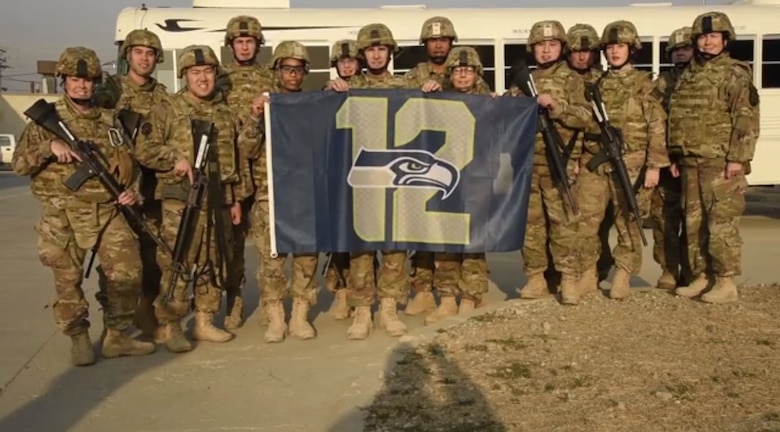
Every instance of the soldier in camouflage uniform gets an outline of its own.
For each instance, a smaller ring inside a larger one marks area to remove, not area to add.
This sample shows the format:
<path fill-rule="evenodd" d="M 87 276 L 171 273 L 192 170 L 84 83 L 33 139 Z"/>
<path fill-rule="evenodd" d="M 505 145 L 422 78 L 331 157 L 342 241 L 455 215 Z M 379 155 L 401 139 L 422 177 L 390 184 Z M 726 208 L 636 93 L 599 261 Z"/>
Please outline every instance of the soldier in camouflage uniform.
<path fill-rule="evenodd" d="M 420 37 L 420 43 L 425 46 L 428 54 L 428 61 L 419 63 L 405 74 L 405 78 L 410 81 L 412 87 L 421 88 L 429 81 L 434 81 L 443 87 L 447 86 L 448 69 L 445 61 L 454 44 L 459 40 L 452 21 L 445 17 L 438 16 L 427 19 L 422 25 Z M 456 280 L 444 281 L 440 279 L 434 280 L 434 268 L 438 268 L 435 263 L 434 253 L 417 251 L 412 257 L 412 273 L 411 284 L 414 294 L 413 298 L 405 308 L 404 313 L 410 315 L 417 315 L 426 313 L 436 308 L 436 304 L 432 289 L 436 282 L 455 284 Z M 491 91 L 480 75 L 477 79 L 477 86 L 480 92 L 488 95 Z M 453 262 L 457 260 L 453 257 L 441 255 L 441 259 Z M 424 90 L 432 89 L 431 85 Z"/>
<path fill-rule="evenodd" d="M 102 75 L 100 61 L 92 49 L 77 47 L 63 50 L 56 67 L 56 75 L 63 78 L 64 95 L 55 102 L 56 111 L 63 123 L 80 139 L 93 143 L 106 156 L 112 176 L 127 189 L 115 200 L 94 176 L 74 192 L 66 188 L 64 183 L 75 171 L 78 158 L 67 146 L 35 123 L 28 123 L 14 152 L 12 163 L 13 169 L 18 175 L 31 176 L 31 192 L 42 203 L 42 216 L 37 224 L 39 257 L 43 265 L 53 270 L 56 294 L 52 307 L 57 327 L 72 340 L 71 361 L 76 366 L 92 365 L 96 360 L 89 336 L 88 305 L 82 289 L 82 274 L 86 251 L 97 245 L 97 256 L 102 265 L 105 278 L 104 324 L 107 330 L 102 345 L 102 356 L 109 358 L 150 354 L 155 351 L 154 344 L 133 339 L 124 333 L 132 324 L 141 288 L 141 262 L 137 238 L 116 206 L 140 203 L 140 171 L 126 142 L 122 146 L 110 139 L 110 130 L 120 128 L 115 111 L 96 107 L 92 104 L 93 92 Z"/>
<path fill-rule="evenodd" d="M 565 204 L 560 191 L 553 182 L 542 134 L 537 132 L 525 243 L 523 249 L 524 270 L 529 282 L 520 290 L 520 298 L 539 298 L 550 294 L 543 274 L 549 265 L 547 250 L 548 238 L 555 269 L 561 273 L 561 290 L 563 298 L 576 292 L 579 275 L 577 260 L 577 219 L 570 208 Z M 538 103 L 549 110 L 550 116 L 565 143 L 570 141 L 575 129 L 585 128 L 590 122 L 592 114 L 585 99 L 584 80 L 566 66 L 563 55 L 567 47 L 566 33 L 559 21 L 540 21 L 532 26 L 527 47 L 528 51 L 534 54 L 538 67 L 532 74 L 539 93 Z M 580 147 L 575 141 L 567 165 L 570 183 L 576 175 Z M 507 96 L 524 96 L 517 86 L 511 86 L 507 92 Z"/>
<path fill-rule="evenodd" d="M 425 319 L 425 324 L 430 324 L 438 322 L 451 316 L 472 311 L 480 304 L 483 297 L 488 291 L 488 267 L 485 253 L 467 253 L 463 254 L 443 253 L 435 253 L 435 267 L 433 275 L 433 281 L 440 294 L 440 305 L 430 314 Z M 479 78 L 483 75 L 484 70 L 477 51 L 470 47 L 455 47 L 449 53 L 445 64 L 447 68 L 446 77 L 448 84 L 445 91 L 453 91 L 465 94 L 490 95 L 490 91 L 479 85 Z M 461 295 L 460 305 L 457 304 L 456 296 Z"/>
<path fill-rule="evenodd" d="M 224 94 L 228 104 L 243 123 L 254 125 L 258 130 L 264 126 L 252 121 L 251 112 L 253 107 L 261 111 L 265 101 L 263 93 L 271 90 L 274 75 L 268 68 L 257 63 L 257 58 L 264 39 L 260 22 L 256 18 L 249 16 L 235 16 L 228 23 L 224 39 L 225 46 L 230 47 L 233 57 L 233 62 L 224 68 L 223 73 L 218 79 L 217 86 Z M 242 293 L 246 281 L 245 244 L 249 232 L 251 210 L 254 200 L 251 196 L 241 202 L 242 210 L 242 222 L 235 226 L 233 232 L 235 248 L 233 252 L 233 264 L 226 282 L 227 310 L 224 324 L 226 329 L 233 330 L 242 326 L 244 320 Z M 258 171 L 256 177 L 264 179 L 266 168 L 264 164 L 251 166 L 247 159 L 239 161 L 243 166 L 242 172 Z M 247 178 L 242 180 L 247 193 L 254 195 L 254 189 L 257 185 L 252 183 L 252 178 Z M 261 322 L 265 315 L 261 312 Z M 261 303 L 260 310 L 264 310 Z"/>
<path fill-rule="evenodd" d="M 589 84 L 595 83 L 603 73 L 601 65 L 598 61 L 600 56 L 600 37 L 593 26 L 586 24 L 574 24 L 567 33 L 569 51 L 567 61 L 569 68 L 578 73 Z M 581 295 L 597 291 L 599 281 L 606 280 L 609 272 L 614 264 L 611 248 L 609 244 L 609 232 L 614 223 L 614 206 L 609 202 L 602 222 L 599 228 L 598 235 L 601 248 L 601 253 L 597 265 L 597 275 L 592 268 L 581 269 L 582 273 L 579 285 Z M 580 135 L 583 145 L 598 146 L 600 130 L 594 120 L 591 126 Z M 589 141 L 588 145 L 583 141 Z M 576 300 L 574 297 L 568 300 Z"/>
<path fill-rule="evenodd" d="M 702 301 L 710 303 L 734 302 L 738 300 L 738 292 L 733 278 L 741 274 L 741 254 L 742 240 L 738 229 L 740 217 L 745 208 L 746 177 L 750 172 L 750 167 L 759 133 L 760 113 L 758 92 L 752 81 L 752 73 L 749 65 L 731 58 L 726 50 L 730 42 L 737 38 L 728 16 L 719 12 L 708 12 L 697 17 L 692 26 L 692 37 L 695 47 L 694 58 L 679 79 L 670 99 L 669 108 L 670 151 L 675 162 L 671 171 L 674 176 L 682 169 L 687 248 L 691 269 L 696 278 L 689 286 L 676 289 L 677 294 L 686 297 L 695 297 L 707 288 L 711 278 L 715 279 L 713 288 L 701 296 Z"/>
<path fill-rule="evenodd" d="M 370 251 L 350 253 L 350 277 L 348 299 L 349 306 L 355 308 L 353 322 L 346 332 L 349 339 L 365 339 L 373 328 L 371 309 L 377 290 L 380 301 L 380 324 L 389 336 L 400 336 L 406 333 L 407 327 L 397 316 L 397 304 L 408 297 L 408 274 L 405 270 L 407 251 L 382 251 L 383 261 L 379 273 L 379 282 L 375 285 L 374 269 L 375 251 Z M 357 40 L 358 55 L 364 63 L 365 71 L 351 78 L 349 82 L 338 78 L 329 84 L 328 88 L 341 92 L 347 91 L 351 88 L 409 89 L 411 85 L 406 79 L 392 75 L 387 69 L 392 55 L 398 52 L 398 46 L 389 28 L 383 24 L 373 23 L 359 29 Z"/>
<path fill-rule="evenodd" d="M 256 129 L 251 125 L 241 132 L 241 124 L 216 87 L 216 80 L 219 70 L 219 61 L 209 46 L 187 46 L 179 56 L 177 76 L 185 81 L 184 91 L 176 94 L 153 109 L 149 120 L 142 125 L 137 147 L 138 157 L 141 163 L 157 171 L 158 184 L 155 193 L 157 198 L 162 200 L 162 238 L 170 245 L 175 244 L 180 222 L 185 209 L 193 177 L 193 166 L 197 152 L 190 119 L 214 122 L 210 139 L 209 160 L 203 173 L 209 180 L 190 245 L 185 257 L 185 269 L 197 266 L 193 282 L 195 317 L 193 337 L 197 340 L 221 343 L 233 339 L 234 335 L 214 326 L 214 316 L 220 308 L 221 288 L 230 265 L 230 254 L 234 245 L 229 241 L 233 226 L 240 223 L 242 215 L 240 202 L 248 195 L 240 181 L 249 176 L 236 161 L 245 156 L 242 151 L 252 146 L 257 147 Z M 171 257 L 158 253 L 158 261 L 163 271 L 164 288 L 155 303 L 155 313 L 163 329 L 164 342 L 169 351 L 176 353 L 190 351 L 192 346 L 183 333 L 180 322 L 189 309 L 187 282 L 183 277 L 177 278 L 173 287 L 168 286 L 172 270 Z M 163 299 L 168 289 L 173 289 L 171 302 L 166 304 Z"/>
<path fill-rule="evenodd" d="M 669 169 L 662 169 L 659 184 L 652 194 L 650 213 L 654 223 L 653 232 L 654 239 L 653 254 L 654 260 L 661 265 L 662 273 L 657 283 L 658 289 L 673 290 L 678 286 L 685 286 L 692 281 L 685 248 L 685 236 L 682 207 L 682 182 L 680 178 L 673 177 Z M 666 52 L 675 67 L 661 73 L 656 83 L 659 90 L 664 96 L 663 105 L 668 114 L 669 99 L 677 81 L 693 56 L 693 47 L 691 37 L 691 27 L 684 27 L 674 31 L 670 37 Z"/>
<path fill-rule="evenodd" d="M 107 76 L 101 85 L 96 90 L 95 99 L 97 106 L 109 109 L 126 109 L 139 114 L 144 118 L 148 117 L 153 107 L 169 96 L 166 87 L 152 78 L 156 65 L 164 61 L 163 49 L 157 35 L 147 30 L 133 30 L 126 37 L 120 50 L 120 56 L 128 61 L 129 69 L 126 75 Z M 154 331 L 159 327 L 154 312 L 153 302 L 159 293 L 161 272 L 156 261 L 157 245 L 149 236 L 143 235 L 139 238 L 141 257 L 143 264 L 142 286 L 143 290 L 136 313 L 135 323 L 147 337 L 155 337 Z M 158 234 L 161 217 L 160 202 L 154 198 L 156 179 L 154 171 L 142 166 L 141 194 L 143 201 L 143 213 L 146 219 Z M 99 296 L 106 295 L 101 288 Z M 102 265 L 98 270 L 102 273 Z"/>
<path fill-rule="evenodd" d="M 648 214 L 652 189 L 658 184 L 660 169 L 670 165 L 666 150 L 665 135 L 665 113 L 662 108 L 660 94 L 653 83 L 651 74 L 635 69 L 630 61 L 631 55 L 642 47 L 635 26 L 627 21 L 618 21 L 606 25 L 600 41 L 609 65 L 609 70 L 597 81 L 611 124 L 622 131 L 624 146 L 622 157 L 634 189 L 639 188 L 636 199 L 641 217 Z M 583 168 L 580 173 L 580 192 L 582 212 L 580 231 L 583 246 L 581 253 L 582 266 L 595 275 L 597 261 L 600 254 L 597 229 L 602 221 L 608 201 L 613 202 L 615 223 L 618 233 L 618 243 L 613 251 L 616 267 L 609 296 L 614 299 L 625 299 L 630 293 L 629 276 L 640 272 L 642 260 L 642 247 L 639 230 L 616 178 L 609 163 L 604 163 L 593 172 Z M 584 167 L 601 149 L 596 143 L 586 141 L 580 164 Z"/>
<path fill-rule="evenodd" d="M 262 178 L 254 177 L 256 184 L 262 185 L 258 195 L 258 200 L 253 209 L 252 218 L 252 229 L 261 263 L 258 273 L 258 284 L 263 287 L 261 293 L 266 315 L 270 321 L 263 339 L 269 343 L 281 342 L 285 339 L 288 329 L 285 319 L 283 301 L 287 293 L 287 284 L 285 270 L 286 255 L 271 257 L 269 207 L 267 186 L 268 182 L 267 174 Z M 314 251 L 308 254 L 293 254 L 292 276 L 290 282 L 293 304 L 289 326 L 289 333 L 301 339 L 310 339 L 316 337 L 316 332 L 308 321 L 309 310 L 316 302 L 317 290 L 315 276 L 318 263 L 318 253 Z M 310 59 L 306 47 L 296 41 L 284 41 L 278 44 L 273 54 L 274 85 L 272 91 L 280 93 L 291 93 L 301 91 L 304 78 L 310 69 Z M 258 160 L 252 162 L 254 166 L 266 166 L 266 156 L 263 150 Z"/>
<path fill-rule="evenodd" d="M 334 294 L 334 300 L 328 313 L 336 320 L 348 319 L 352 310 L 347 301 L 347 288 L 349 277 L 349 253 L 332 253 L 325 272 L 325 280 L 326 288 Z M 331 67 L 335 68 L 338 75 L 341 79 L 347 81 L 360 71 L 360 62 L 357 50 L 357 41 L 345 39 L 335 42 L 331 49 Z"/>

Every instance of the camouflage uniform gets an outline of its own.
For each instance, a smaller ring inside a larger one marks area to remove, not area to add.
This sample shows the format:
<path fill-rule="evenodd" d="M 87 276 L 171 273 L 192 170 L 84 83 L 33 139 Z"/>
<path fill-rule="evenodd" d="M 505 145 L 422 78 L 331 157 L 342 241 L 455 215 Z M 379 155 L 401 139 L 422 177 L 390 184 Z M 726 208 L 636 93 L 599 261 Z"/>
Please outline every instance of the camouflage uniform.
<path fill-rule="evenodd" d="M 430 324 L 460 313 L 466 313 L 473 310 L 481 302 L 483 295 L 488 292 L 488 267 L 485 253 L 466 253 L 462 254 L 444 253 L 435 253 L 435 270 L 433 274 L 434 284 L 440 293 L 441 301 L 439 307 L 425 318 L 425 323 Z M 456 47 L 451 50 L 445 63 L 448 79 L 452 74 L 454 69 L 460 67 L 473 67 L 476 75 L 474 85 L 467 89 L 457 89 L 449 86 L 445 91 L 457 91 L 465 94 L 482 95 L 489 95 L 490 91 L 479 86 L 478 81 L 485 71 L 476 50 L 470 47 Z M 456 302 L 457 295 L 461 295 L 461 301 L 459 307 Z"/>
<path fill-rule="evenodd" d="M 569 292 L 575 289 L 575 283 L 578 277 L 577 248 L 577 219 L 565 204 L 560 191 L 553 182 L 542 135 L 537 133 L 525 241 L 523 249 L 524 270 L 529 282 L 520 290 L 521 298 L 538 298 L 547 294 L 547 286 L 543 274 L 548 266 L 547 243 L 549 239 L 554 266 L 562 275 L 561 292 Z M 551 95 L 557 104 L 556 109 L 550 110 L 550 115 L 564 143 L 570 141 L 575 129 L 582 129 L 588 125 L 592 115 L 585 99 L 584 80 L 570 69 L 560 58 L 551 65 L 541 65 L 532 74 L 539 93 Z M 567 47 L 566 33 L 558 21 L 541 21 L 532 27 L 527 48 L 532 53 L 534 44 L 547 40 L 560 40 L 563 55 Z M 581 150 L 576 141 L 571 151 L 568 167 L 571 175 Z M 513 85 L 506 93 L 510 96 L 522 96 L 521 90 Z"/>
<path fill-rule="evenodd" d="M 400 336 L 406 332 L 406 325 L 397 318 L 397 303 L 407 297 L 408 274 L 405 270 L 407 251 L 382 251 L 383 260 L 379 273 L 379 282 L 375 285 L 375 252 L 371 251 L 350 253 L 350 264 L 348 302 L 350 306 L 355 308 L 353 323 L 347 331 L 348 339 L 365 339 L 373 328 L 373 324 L 370 310 L 377 292 L 380 299 L 380 324 L 390 336 Z M 389 28 L 383 24 L 374 23 L 364 26 L 359 31 L 357 39 L 358 54 L 362 59 L 365 49 L 377 45 L 387 46 L 391 53 L 398 53 L 398 46 Z M 365 72 L 350 78 L 349 85 L 351 89 L 369 88 L 380 89 L 400 89 L 411 88 L 407 79 L 393 75 L 386 70 L 380 77 Z"/>
<path fill-rule="evenodd" d="M 190 119 L 213 122 L 214 126 L 210 142 L 209 161 L 203 173 L 209 180 L 208 191 L 205 195 L 185 260 L 187 270 L 197 265 L 194 286 L 195 329 L 193 333 L 194 339 L 225 343 L 233 338 L 232 334 L 213 326 L 214 314 L 218 312 L 222 293 L 218 279 L 227 273 L 233 244 L 229 241 L 230 225 L 230 208 L 248 195 L 240 180 L 248 176 L 236 162 L 243 156 L 242 150 L 252 141 L 255 127 L 242 132 L 240 122 L 226 103 L 221 93 L 215 90 L 210 98 L 200 99 L 187 90 L 171 97 L 153 110 L 149 120 L 142 125 L 137 147 L 139 160 L 147 166 L 156 170 L 158 181 L 155 196 L 162 201 L 163 216 L 161 229 L 163 239 L 169 244 L 175 244 L 181 218 L 185 209 L 190 189 L 187 178 L 176 175 L 172 170 L 177 161 L 185 160 L 194 165 L 196 152 Z M 167 285 L 155 304 L 157 319 L 168 331 L 167 348 L 174 353 L 188 351 L 193 348 L 183 335 L 180 322 L 187 312 L 189 305 L 187 289 L 189 284 L 180 277 L 174 283 L 171 303 L 164 304 L 163 297 L 167 290 L 172 270 L 170 257 L 158 253 L 158 261 L 163 271 L 162 281 Z M 178 78 L 182 78 L 187 69 L 194 66 L 209 65 L 219 69 L 219 62 L 213 51 L 208 46 L 189 46 L 182 51 L 178 60 Z M 211 202 L 211 194 L 219 195 L 222 202 Z M 217 244 L 219 237 L 224 235 L 227 244 Z M 216 212 L 222 212 L 222 225 L 218 226 L 220 219 L 216 217 Z"/>
<path fill-rule="evenodd" d="M 287 282 L 285 272 L 286 255 L 271 256 L 269 209 L 268 190 L 268 174 L 266 170 L 266 156 L 264 150 L 260 150 L 258 160 L 253 160 L 255 184 L 260 185 L 256 195 L 257 202 L 253 208 L 252 219 L 252 229 L 261 263 L 257 276 L 259 285 L 263 287 L 261 293 L 266 315 L 270 321 L 264 337 L 266 342 L 280 342 L 284 340 L 288 330 L 285 320 L 285 313 L 282 301 L 287 294 Z M 307 320 L 310 307 L 315 304 L 317 291 L 315 276 L 318 263 L 318 253 L 313 251 L 307 254 L 293 254 L 292 276 L 290 282 L 290 287 L 293 304 L 289 329 L 290 333 L 302 339 L 309 339 L 315 337 L 316 333 Z M 306 47 L 295 41 L 282 41 L 275 49 L 273 55 L 274 78 L 276 83 L 273 92 L 283 92 L 280 81 L 280 64 L 282 60 L 290 58 L 302 61 L 307 72 L 310 60 Z"/>
<path fill-rule="evenodd" d="M 76 165 L 58 163 L 51 144 L 58 139 L 36 123 L 28 123 L 14 152 L 12 166 L 17 174 L 31 176 L 31 192 L 42 204 L 42 216 L 37 224 L 39 257 L 43 265 L 51 268 L 54 274 L 56 294 L 52 307 L 57 327 L 72 339 L 71 361 L 78 367 L 93 364 L 95 359 L 89 335 L 88 306 L 82 287 L 82 272 L 86 251 L 95 247 L 105 275 L 105 317 L 106 335 L 102 345 L 103 356 L 107 358 L 129 355 L 151 354 L 155 349 L 153 344 L 132 339 L 123 333 L 131 326 L 141 288 L 141 264 L 137 238 L 115 204 L 115 199 L 96 177 L 89 178 L 75 193 L 64 186 L 64 182 L 76 172 Z M 55 103 L 56 111 L 62 121 L 78 139 L 92 143 L 106 158 L 111 173 L 120 184 L 136 193 L 140 185 L 140 172 L 128 145 L 115 146 L 108 139 L 110 129 L 121 128 L 114 111 L 85 105 L 85 101 L 75 101 L 69 97 L 67 93 Z M 99 81 L 101 74 L 100 62 L 93 50 L 81 47 L 64 49 L 56 66 L 56 74 L 63 77 L 74 76 Z"/>
<path fill-rule="evenodd" d="M 601 249 L 600 256 L 595 270 L 591 267 L 580 269 L 582 273 L 579 285 L 579 294 L 585 294 L 598 290 L 599 281 L 607 279 L 610 270 L 614 264 L 609 239 L 610 230 L 614 223 L 614 207 L 611 200 L 607 205 L 603 220 L 599 227 L 598 236 Z M 589 51 L 598 59 L 600 55 L 600 38 L 594 27 L 587 24 L 576 24 L 566 33 L 570 52 Z M 572 70 L 580 74 L 587 84 L 594 84 L 601 78 L 603 71 L 597 60 L 588 70 L 578 70 L 569 65 Z M 589 128 L 583 131 L 581 137 L 583 147 L 586 141 L 590 142 L 586 145 L 591 147 L 598 146 L 600 130 L 594 120 Z M 584 177 L 578 177 L 578 184 L 582 183 Z M 576 301 L 576 298 L 569 298 L 568 301 Z M 585 205 L 593 201 L 589 202 L 586 196 Z"/>
<path fill-rule="evenodd" d="M 759 133 L 760 112 L 758 91 L 752 83 L 752 74 L 749 65 L 731 58 L 725 51 L 716 56 L 702 53 L 697 50 L 693 59 L 679 79 L 670 99 L 669 114 L 670 151 L 682 168 L 687 245 L 691 269 L 696 278 L 688 287 L 678 288 L 677 294 L 688 297 L 696 296 L 707 288 L 709 278 L 715 277 L 715 286 L 701 297 L 703 301 L 713 303 L 738 301 L 738 293 L 732 277 L 741 275 L 741 239 L 738 228 L 740 216 L 745 208 L 746 175 L 750 173 L 749 164 L 753 157 Z M 721 12 L 709 12 L 697 17 L 692 26 L 692 37 L 694 41 L 702 34 L 721 32 L 729 42 L 735 40 L 736 35 L 728 17 Z M 742 163 L 743 172 L 726 179 L 725 169 L 729 163 Z"/>
<path fill-rule="evenodd" d="M 349 278 L 349 253 L 345 252 L 332 252 L 324 274 L 326 288 L 336 296 L 328 313 L 335 319 L 340 320 L 348 318 L 351 310 L 347 301 L 347 290 Z M 343 77 L 338 71 L 337 64 L 340 59 L 349 58 L 358 59 L 357 41 L 345 39 L 335 42 L 331 49 L 331 67 L 336 68 L 340 78 L 349 82 L 351 77 Z"/>
<path fill-rule="evenodd" d="M 253 123 L 250 113 L 252 100 L 273 88 L 273 74 L 268 68 L 255 63 L 253 58 L 252 64 L 241 64 L 236 61 L 224 68 L 217 85 L 224 95 L 227 103 L 245 126 Z M 225 320 L 225 329 L 232 330 L 238 328 L 243 324 L 243 307 L 242 292 L 246 282 L 245 245 L 250 228 L 250 217 L 254 199 L 241 200 L 242 212 L 241 223 L 233 227 L 234 248 L 233 253 L 233 262 L 226 281 L 227 309 Z M 264 42 L 261 25 L 256 18 L 248 16 L 236 16 L 228 22 L 224 42 L 225 46 L 230 47 L 235 37 L 254 37 L 257 41 L 258 49 Z M 242 172 L 249 173 L 254 169 L 264 176 L 266 168 L 264 164 L 260 166 L 250 166 L 249 160 L 243 159 L 238 162 L 243 165 Z M 242 180 L 247 193 L 253 193 L 254 184 L 251 177 Z M 257 123 L 258 132 L 264 126 Z"/>
<path fill-rule="evenodd" d="M 436 278 L 434 274 L 434 268 L 439 269 L 440 265 L 436 264 L 433 252 L 415 252 L 412 258 L 412 273 L 411 284 L 415 293 L 413 300 L 405 307 L 405 313 L 409 315 L 417 315 L 433 310 L 436 306 L 432 291 L 433 286 L 439 284 L 455 283 L 457 279 L 452 276 L 446 276 L 446 272 Z M 409 81 L 411 87 L 420 88 L 427 82 L 433 80 L 443 87 L 447 87 L 448 69 L 445 62 L 437 72 L 435 63 L 430 60 L 418 64 L 403 76 Z M 447 38 L 453 43 L 458 42 L 458 37 L 451 20 L 445 17 L 438 16 L 427 19 L 422 25 L 420 37 L 420 43 L 425 46 L 430 39 Z M 482 94 L 490 94 L 490 89 L 483 79 L 481 74 L 477 79 L 477 89 Z M 447 262 L 455 262 L 454 257 L 442 255 L 442 259 Z"/>
<path fill-rule="evenodd" d="M 662 274 L 657 283 L 657 288 L 670 290 L 675 289 L 678 285 L 685 286 L 693 279 L 687 261 L 687 253 L 685 249 L 685 236 L 682 207 L 682 182 L 680 178 L 673 178 L 669 169 L 662 169 L 659 184 L 652 194 L 650 215 L 654 223 L 653 232 L 654 239 L 653 254 L 655 261 L 661 265 Z M 663 95 L 663 105 L 668 114 L 669 100 L 673 90 L 687 63 L 683 63 L 661 73 L 656 83 L 659 90 Z M 685 27 L 674 31 L 670 37 L 666 51 L 668 56 L 675 49 L 692 46 L 691 33 L 691 27 Z"/>
<path fill-rule="evenodd" d="M 645 170 L 657 170 L 670 165 L 665 146 L 665 124 L 666 116 L 661 105 L 660 95 L 652 80 L 651 74 L 637 70 L 628 62 L 618 68 L 612 68 L 602 76 L 598 83 L 611 124 L 622 131 L 624 146 L 622 158 L 635 191 L 639 189 L 636 198 L 641 218 L 649 212 L 651 190 L 643 187 Z M 629 279 L 631 274 L 638 274 L 642 260 L 642 248 L 639 229 L 628 207 L 616 177 L 611 174 L 612 170 L 609 163 L 603 163 L 593 173 L 584 168 L 580 174 L 580 193 L 583 211 L 580 227 L 580 233 L 583 243 L 581 257 L 584 268 L 594 270 L 600 253 L 597 228 L 601 222 L 608 202 L 613 202 L 615 223 L 618 233 L 618 243 L 613 252 L 616 268 L 610 293 L 610 298 L 624 298 L 629 295 Z M 634 25 L 626 21 L 617 21 L 606 26 L 600 43 L 605 50 L 608 45 L 623 43 L 628 45 L 630 52 L 640 49 L 641 45 Z M 599 145 L 586 141 L 581 162 L 583 167 L 601 150 Z"/>
<path fill-rule="evenodd" d="M 139 85 L 128 75 L 108 76 L 97 90 L 94 98 L 98 106 L 109 109 L 127 109 L 147 118 L 153 108 L 169 96 L 166 87 L 150 76 L 145 84 Z M 161 271 L 156 262 L 157 245 L 148 235 L 143 235 L 139 238 L 140 254 L 143 264 L 142 283 L 143 291 L 136 314 L 136 323 L 143 331 L 149 337 L 158 326 L 154 314 L 153 302 L 159 293 Z M 141 193 L 143 200 L 143 213 L 150 226 L 154 228 L 158 236 L 161 216 L 161 203 L 154 197 L 156 182 L 154 171 L 142 166 Z M 164 61 L 163 50 L 158 35 L 146 30 L 133 30 L 127 36 L 120 50 L 120 56 L 129 59 L 129 51 L 134 46 L 144 46 L 154 49 L 157 55 L 156 60 L 158 64 Z M 101 289 L 97 296 L 104 296 L 105 292 Z M 102 266 L 97 269 L 102 273 Z"/>

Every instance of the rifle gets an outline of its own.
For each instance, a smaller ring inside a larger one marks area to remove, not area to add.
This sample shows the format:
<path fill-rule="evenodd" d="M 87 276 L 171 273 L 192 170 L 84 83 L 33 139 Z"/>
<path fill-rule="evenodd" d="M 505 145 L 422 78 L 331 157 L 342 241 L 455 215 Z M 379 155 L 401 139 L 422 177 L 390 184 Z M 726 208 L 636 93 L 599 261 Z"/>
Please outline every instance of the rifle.
<path fill-rule="evenodd" d="M 190 188 L 188 198 L 179 225 L 172 255 L 172 269 L 168 284 L 168 289 L 164 297 L 164 302 L 168 303 L 172 300 L 177 279 L 185 274 L 187 256 L 197 224 L 197 219 L 201 210 L 204 198 L 208 188 L 208 179 L 205 171 L 207 166 L 210 147 L 209 141 L 211 134 L 213 123 L 205 121 L 193 119 L 191 123 L 196 149 L 196 156 L 193 168 L 193 183 Z M 193 263 L 191 275 L 194 276 L 197 264 Z"/>
<path fill-rule="evenodd" d="M 57 114 L 55 105 L 43 99 L 39 99 L 23 113 L 30 119 L 68 145 L 71 151 L 81 159 L 78 169 L 64 183 L 69 190 L 76 192 L 87 180 L 96 176 L 98 180 L 115 200 L 126 190 L 113 176 L 105 166 L 109 165 L 105 157 L 94 144 L 77 139 Z M 117 204 L 118 208 L 132 229 L 139 235 L 143 233 L 147 235 L 165 252 L 170 255 L 172 251 L 162 239 L 155 235 L 154 231 L 149 227 L 140 211 L 134 206 Z M 88 277 L 96 254 L 98 244 L 96 243 L 89 261 L 85 277 Z M 112 137 L 119 137 L 121 145 L 121 136 L 115 129 Z"/>
<path fill-rule="evenodd" d="M 597 86 L 589 83 L 586 87 L 586 95 L 592 106 L 594 114 L 601 130 L 600 138 L 601 150 L 586 165 L 587 169 L 592 172 L 605 162 L 611 163 L 621 190 L 634 217 L 644 246 L 648 245 L 643 229 L 633 186 L 632 187 L 625 163 L 622 157 L 624 147 L 624 143 L 621 130 L 613 126 L 609 122 L 604 103 Z"/>
<path fill-rule="evenodd" d="M 538 108 L 539 115 L 538 118 L 542 136 L 545 146 L 548 162 L 551 168 L 552 177 L 554 182 L 558 183 L 558 186 L 568 202 L 575 216 L 580 214 L 576 201 L 569 185 L 565 162 L 561 153 L 566 154 L 565 146 L 562 139 L 551 118 L 548 109 L 540 106 Z M 513 83 L 519 87 L 525 94 L 535 98 L 538 97 L 538 92 L 535 86 L 533 79 L 527 66 L 524 61 L 520 60 L 513 67 Z"/>
<path fill-rule="evenodd" d="M 138 132 L 142 118 L 141 114 L 131 110 L 122 108 L 118 111 L 117 116 L 118 119 L 130 140 L 134 142 Z"/>

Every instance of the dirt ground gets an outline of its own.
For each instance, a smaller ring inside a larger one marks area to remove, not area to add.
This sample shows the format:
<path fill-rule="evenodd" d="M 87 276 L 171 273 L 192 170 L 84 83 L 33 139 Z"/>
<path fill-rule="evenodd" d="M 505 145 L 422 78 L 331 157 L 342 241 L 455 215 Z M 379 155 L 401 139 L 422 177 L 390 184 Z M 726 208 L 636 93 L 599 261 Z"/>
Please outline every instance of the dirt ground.
<path fill-rule="evenodd" d="M 440 330 L 433 338 L 412 347 L 385 378 L 385 387 L 367 409 L 367 431 L 441 431 L 464 432 L 519 431 L 699 431 L 780 432 L 780 285 L 740 287 L 741 302 L 729 305 L 710 305 L 674 296 L 659 290 L 637 292 L 625 301 L 613 301 L 595 293 L 578 306 L 561 306 L 555 300 L 517 303 L 504 309 L 471 318 L 466 323 Z"/>

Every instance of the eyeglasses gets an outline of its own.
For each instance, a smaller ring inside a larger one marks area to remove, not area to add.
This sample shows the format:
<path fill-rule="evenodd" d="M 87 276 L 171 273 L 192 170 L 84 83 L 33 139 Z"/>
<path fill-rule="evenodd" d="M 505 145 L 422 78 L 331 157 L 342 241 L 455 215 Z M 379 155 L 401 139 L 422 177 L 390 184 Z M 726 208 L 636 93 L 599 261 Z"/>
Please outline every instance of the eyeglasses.
<path fill-rule="evenodd" d="M 284 65 L 280 67 L 280 69 L 283 73 L 290 74 L 296 73 L 295 74 L 299 75 L 303 74 L 304 70 L 304 67 L 300 66 L 292 66 Z"/>
<path fill-rule="evenodd" d="M 475 73 L 475 68 L 473 67 L 467 66 L 465 67 L 457 67 L 453 68 L 453 74 L 467 75 L 471 75 Z"/>

